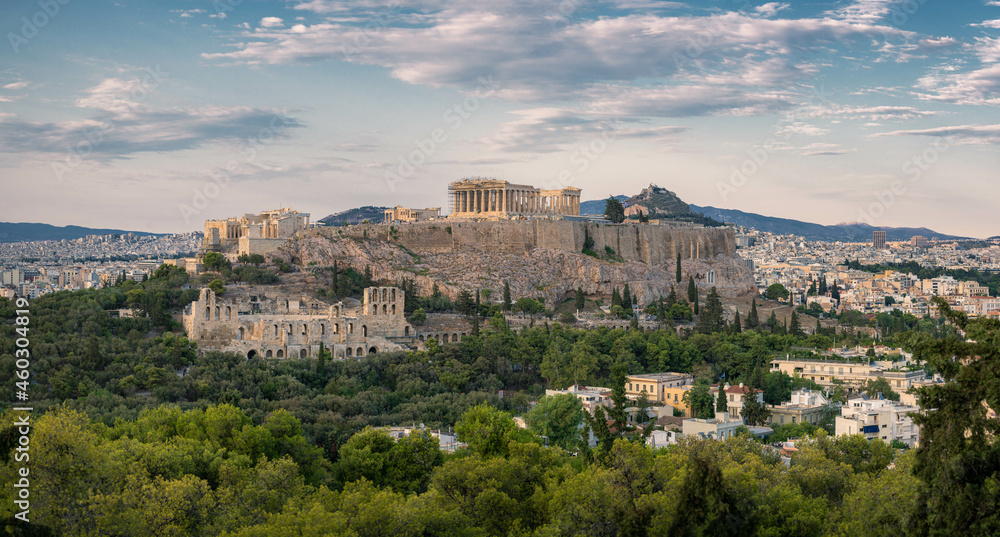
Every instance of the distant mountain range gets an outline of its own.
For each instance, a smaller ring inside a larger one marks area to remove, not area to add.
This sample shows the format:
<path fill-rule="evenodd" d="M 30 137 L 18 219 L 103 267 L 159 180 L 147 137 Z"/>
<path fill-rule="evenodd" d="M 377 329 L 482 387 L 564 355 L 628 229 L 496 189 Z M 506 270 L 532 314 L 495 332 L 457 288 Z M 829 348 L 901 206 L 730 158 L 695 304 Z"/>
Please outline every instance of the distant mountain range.
<path fill-rule="evenodd" d="M 163 234 L 115 229 L 100 229 L 77 226 L 69 226 L 61 227 L 38 223 L 12 223 L 0 222 L 0 242 L 11 242 L 57 240 L 71 240 L 81 238 L 90 235 L 103 235 L 116 234 L 123 235 L 129 233 L 139 236 L 160 236 L 168 234 Z"/>
<path fill-rule="evenodd" d="M 924 227 L 919 228 L 876 226 L 856 222 L 831 225 L 824 225 L 783 218 L 771 217 L 737 210 L 723 209 L 707 206 L 699 206 L 691 204 L 691 208 L 694 212 L 703 214 L 714 219 L 777 234 L 791 234 L 798 235 L 810 240 L 857 242 L 871 241 L 874 230 L 885 230 L 887 241 L 906 241 L 915 236 L 923 236 L 929 239 L 949 240 L 968 239 L 965 237 L 943 234 Z"/>
<path fill-rule="evenodd" d="M 384 217 L 384 211 L 390 207 L 363 206 L 358 208 L 351 209 L 330 215 L 319 220 L 318 222 L 328 226 L 338 226 L 350 224 L 359 224 L 366 220 L 370 222 L 378 223 L 383 221 Z"/>
<path fill-rule="evenodd" d="M 810 240 L 854 242 L 871 241 L 873 230 L 880 229 L 886 231 L 886 241 L 904 241 L 916 236 L 923 236 L 929 239 L 949 240 L 968 239 L 964 237 L 944 234 L 925 228 L 913 228 L 875 227 L 861 223 L 848 223 L 833 225 L 824 225 L 783 218 L 772 217 L 736 210 L 688 204 L 691 211 L 721 222 L 731 223 L 772 233 L 785 235 L 790 234 L 798 235 Z M 606 198 L 581 202 L 581 215 L 600 215 L 604 213 Z M 616 195 L 617 200 L 634 204 L 642 195 L 631 197 L 624 195 Z"/>

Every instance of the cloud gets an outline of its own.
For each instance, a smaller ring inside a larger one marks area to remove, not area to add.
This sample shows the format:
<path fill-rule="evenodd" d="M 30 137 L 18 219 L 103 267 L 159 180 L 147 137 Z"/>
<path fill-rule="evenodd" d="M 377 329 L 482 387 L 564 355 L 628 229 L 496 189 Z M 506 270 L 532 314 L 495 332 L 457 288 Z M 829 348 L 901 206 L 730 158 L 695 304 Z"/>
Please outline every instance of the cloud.
<path fill-rule="evenodd" d="M 971 124 L 967 125 L 950 126 L 911 130 L 899 130 L 873 134 L 872 137 L 913 136 L 943 137 L 949 138 L 955 143 L 973 145 L 991 145 L 1000 143 L 1000 124 L 987 125 Z"/>
<path fill-rule="evenodd" d="M 564 108 L 545 107 L 512 111 L 519 119 L 503 123 L 498 131 L 487 138 L 478 140 L 485 146 L 494 151 L 543 153 L 560 151 L 568 146 L 580 142 L 587 143 L 599 139 L 606 143 L 618 138 L 639 138 L 662 142 L 688 130 L 685 126 L 650 126 L 608 117 L 589 116 Z"/>
<path fill-rule="evenodd" d="M 982 68 L 962 73 L 947 75 L 934 74 L 923 77 L 918 82 L 918 86 L 930 92 L 918 95 L 923 99 L 970 105 L 995 105 L 1000 104 L 1000 64 L 992 64 Z"/>
<path fill-rule="evenodd" d="M 889 105 L 875 106 L 843 106 L 831 105 L 831 106 L 799 114 L 803 117 L 825 118 L 834 117 L 845 119 L 875 121 L 899 119 L 905 120 L 929 117 L 937 115 L 935 111 L 922 110 L 912 106 L 893 106 Z"/>
<path fill-rule="evenodd" d="M 765 17 L 770 17 L 783 10 L 787 9 L 791 6 L 786 3 L 774 2 L 770 2 L 756 7 L 753 10 Z"/>
<path fill-rule="evenodd" d="M 815 136 L 820 136 L 829 133 L 829 130 L 821 128 L 811 124 L 803 122 L 793 122 L 783 127 L 777 131 L 777 134 L 784 136 L 796 135 Z"/>
<path fill-rule="evenodd" d="M 992 20 L 984 21 L 980 23 L 975 23 L 969 25 L 975 27 L 980 27 L 987 28 L 996 29 L 1000 28 L 1000 19 Z"/>
<path fill-rule="evenodd" d="M 644 13 L 554 24 L 544 17 L 548 8 L 529 3 L 520 13 L 509 6 L 486 12 L 483 4 L 458 4 L 455 8 L 427 13 L 420 25 L 403 25 L 394 19 L 367 26 L 328 21 L 244 34 L 235 51 L 202 54 L 208 59 L 251 64 L 273 64 L 334 60 L 383 66 L 397 79 L 413 84 L 471 90 L 479 77 L 492 74 L 502 88 L 498 96 L 521 102 L 578 97 L 593 87 L 679 77 L 724 77 L 728 69 L 745 68 L 748 77 L 742 81 L 730 75 L 726 82 L 746 87 L 758 85 L 780 89 L 812 72 L 798 57 L 810 53 L 824 54 L 837 44 L 852 41 L 868 46 L 875 40 L 912 35 L 894 28 L 833 18 L 771 19 L 744 13 L 716 13 L 706 16 L 665 17 Z M 322 13 L 339 13 L 348 9 L 344 3 L 315 0 L 295 7 Z"/>
<path fill-rule="evenodd" d="M 10 83 L 3 86 L 3 89 L 24 89 L 30 86 L 30 83 L 25 81 L 20 81 L 18 82 Z"/>
<path fill-rule="evenodd" d="M 282 27 L 284 23 L 283 19 L 276 17 L 263 17 L 260 22 L 260 26 L 264 28 L 278 28 Z"/>
<path fill-rule="evenodd" d="M 287 136 L 288 129 L 304 126 L 299 120 L 280 111 L 247 107 L 218 107 L 153 109 L 144 103 L 145 97 L 153 88 L 141 81 L 108 78 L 86 91 L 76 102 L 77 106 L 91 111 L 93 115 L 87 119 L 56 122 L 31 122 L 12 115 L 0 116 L 0 153 L 40 153 L 63 154 L 83 148 L 88 156 L 97 160 L 115 159 L 142 152 L 158 152 L 194 149 L 215 141 L 238 142 L 265 136 L 269 139 Z"/>
<path fill-rule="evenodd" d="M 803 147 L 798 150 L 798 154 L 802 156 L 837 156 L 847 154 L 858 150 L 854 148 L 841 148 L 838 144 L 824 143 L 814 143 Z"/>

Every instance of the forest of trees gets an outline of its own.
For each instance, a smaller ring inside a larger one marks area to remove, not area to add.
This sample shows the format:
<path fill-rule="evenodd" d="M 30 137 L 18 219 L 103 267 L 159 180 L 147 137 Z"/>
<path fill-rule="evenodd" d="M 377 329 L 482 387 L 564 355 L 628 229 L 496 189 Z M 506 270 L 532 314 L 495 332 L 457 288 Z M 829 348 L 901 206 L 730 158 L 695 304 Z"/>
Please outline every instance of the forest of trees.
<path fill-rule="evenodd" d="M 377 354 L 363 359 L 270 361 L 217 352 L 200 353 L 168 315 L 194 298 L 183 271 L 162 268 L 147 281 L 94 290 L 55 293 L 33 300 L 31 311 L 33 429 L 31 438 L 32 516 L 39 535 L 702 535 L 741 534 L 778 535 L 965 534 L 986 532 L 998 524 L 996 426 L 981 402 L 999 408 L 1000 323 L 950 314 L 956 330 L 926 331 L 904 330 L 892 337 L 963 389 L 936 386 L 920 397 L 926 408 L 944 409 L 922 416 L 921 448 L 906 453 L 860 437 L 832 438 L 822 428 L 813 430 L 787 468 L 773 450 L 746 434 L 723 442 L 690 440 L 653 452 L 642 441 L 644 429 L 627 430 L 587 418 L 571 400 L 543 397 L 544 390 L 576 383 L 619 387 L 624 374 L 666 371 L 691 372 L 702 384 L 723 378 L 761 388 L 767 402 L 781 402 L 803 380 L 768 372 L 772 357 L 830 347 L 831 336 L 766 330 L 762 322 L 737 331 L 724 323 L 701 321 L 696 330 L 578 329 L 545 320 L 516 333 L 496 314 L 477 333 L 451 345 L 429 341 L 425 352 Z M 14 401 L 14 308 L 0 299 L 0 399 Z M 469 448 L 444 456 L 431 436 L 418 434 L 398 443 L 376 426 L 422 424 L 434 428 L 453 428 Z M 8 484 L 15 479 L 13 411 L 0 415 L 0 472 Z M 581 422 L 595 428 L 601 447 L 590 451 L 579 439 Z M 117 318 L 107 311 L 128 306 L 150 314 L 148 318 Z M 7 526 L 14 528 L 12 487 L 2 489 Z M 716 297 L 700 310 L 715 320 Z M 529 429 L 518 430 L 510 416 L 523 415 Z M 436 298 L 414 296 L 412 311 Z M 838 343 L 871 344 L 852 336 L 840 336 Z M 962 513 L 961 520 L 949 518 L 950 508 Z M 956 363 L 954 355 L 978 358 Z"/>

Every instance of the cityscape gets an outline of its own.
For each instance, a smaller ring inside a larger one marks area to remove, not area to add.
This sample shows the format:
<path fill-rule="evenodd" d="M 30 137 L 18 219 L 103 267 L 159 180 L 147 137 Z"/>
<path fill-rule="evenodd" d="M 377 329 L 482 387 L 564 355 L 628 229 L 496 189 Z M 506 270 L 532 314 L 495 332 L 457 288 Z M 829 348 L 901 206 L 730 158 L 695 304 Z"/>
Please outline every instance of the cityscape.
<path fill-rule="evenodd" d="M 1000 1 L 840 0 L 819 3 L 536 0 L 495 4 L 456 1 L 346 2 L 339 0 L 41 1 L 0 5 L 4 36 L 0 82 L 0 487 L 0 516 L 6 534 L 65 536 L 375 536 L 997 535 L 1000 522 L 1000 212 L 995 170 L 1000 128 Z"/>

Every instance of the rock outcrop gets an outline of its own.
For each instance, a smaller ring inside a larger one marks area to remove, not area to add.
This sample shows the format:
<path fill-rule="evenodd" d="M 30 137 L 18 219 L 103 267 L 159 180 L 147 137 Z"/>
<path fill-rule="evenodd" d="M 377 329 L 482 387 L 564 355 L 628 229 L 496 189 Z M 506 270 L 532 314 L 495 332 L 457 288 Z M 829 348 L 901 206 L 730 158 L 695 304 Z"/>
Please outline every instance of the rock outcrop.
<path fill-rule="evenodd" d="M 628 283 L 639 303 L 647 303 L 668 292 L 675 281 L 676 253 L 681 252 L 683 281 L 677 290 L 683 297 L 688 274 L 694 275 L 697 284 L 707 288 L 710 271 L 714 271 L 714 284 L 723 295 L 739 296 L 753 291 L 753 274 L 733 254 L 731 229 L 673 229 L 661 226 L 628 224 L 617 226 L 601 225 L 585 232 L 590 223 L 547 221 L 463 222 L 390 226 L 352 226 L 348 228 L 323 228 L 302 232 L 282 249 L 284 255 L 306 266 L 339 264 L 361 270 L 369 266 L 375 279 L 398 281 L 406 277 L 413 280 L 421 294 L 429 294 L 434 285 L 454 300 L 461 290 L 493 289 L 493 297 L 500 297 L 505 280 L 510 283 L 512 298 L 544 296 L 547 305 L 559 304 L 580 287 L 588 296 L 606 295 Z M 600 259 L 579 253 L 587 234 L 594 240 L 594 250 L 604 254 L 606 245 L 616 253 Z"/>

